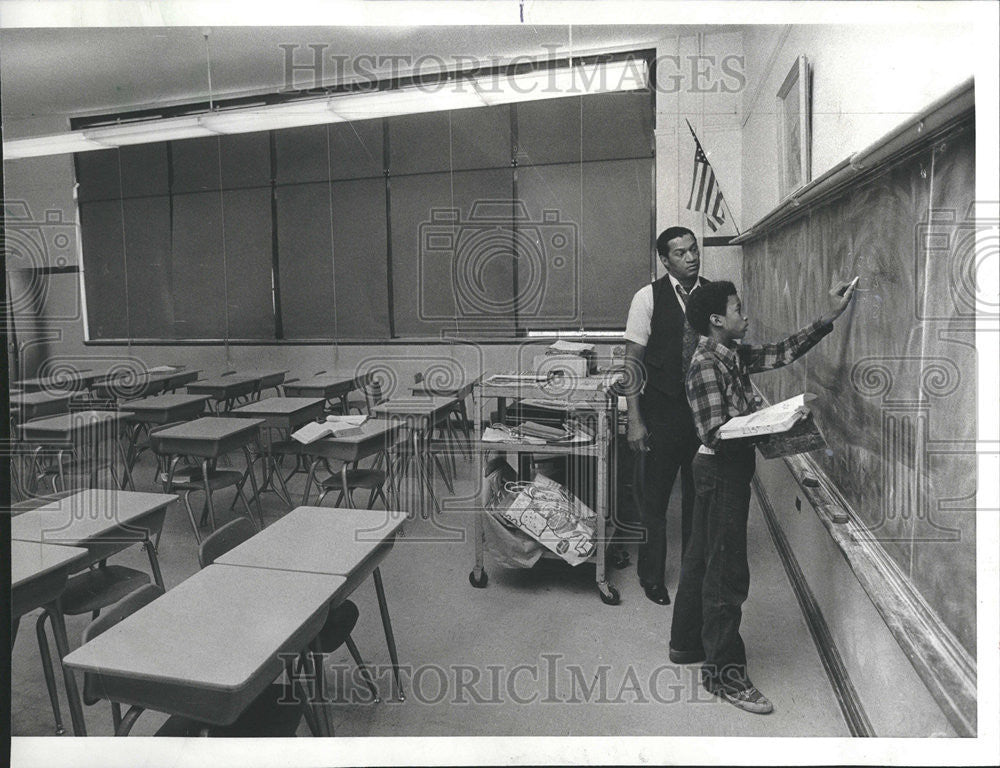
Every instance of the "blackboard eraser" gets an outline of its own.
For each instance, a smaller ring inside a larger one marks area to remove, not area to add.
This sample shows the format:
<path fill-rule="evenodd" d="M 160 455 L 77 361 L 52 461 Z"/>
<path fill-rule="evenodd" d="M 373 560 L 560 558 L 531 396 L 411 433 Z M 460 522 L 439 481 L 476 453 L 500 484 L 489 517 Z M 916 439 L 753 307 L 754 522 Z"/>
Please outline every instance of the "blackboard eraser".
<path fill-rule="evenodd" d="M 846 524 L 849 520 L 849 516 L 846 510 L 837 505 L 828 505 L 826 510 L 832 522 L 836 524 Z"/>
<path fill-rule="evenodd" d="M 816 488 L 820 486 L 818 479 L 814 475 L 806 473 L 802 477 L 802 485 L 806 487 L 812 488 Z"/>

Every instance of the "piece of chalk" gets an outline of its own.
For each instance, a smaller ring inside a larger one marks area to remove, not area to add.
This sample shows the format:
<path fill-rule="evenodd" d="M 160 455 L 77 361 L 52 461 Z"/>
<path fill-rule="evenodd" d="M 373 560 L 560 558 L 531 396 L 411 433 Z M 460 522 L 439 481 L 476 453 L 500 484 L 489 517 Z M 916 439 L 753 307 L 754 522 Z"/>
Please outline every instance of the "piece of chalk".
<path fill-rule="evenodd" d="M 851 288 L 856 286 L 860 279 L 860 276 L 856 276 L 855 278 L 841 288 L 835 291 L 835 295 L 840 296 L 844 296 Z"/>

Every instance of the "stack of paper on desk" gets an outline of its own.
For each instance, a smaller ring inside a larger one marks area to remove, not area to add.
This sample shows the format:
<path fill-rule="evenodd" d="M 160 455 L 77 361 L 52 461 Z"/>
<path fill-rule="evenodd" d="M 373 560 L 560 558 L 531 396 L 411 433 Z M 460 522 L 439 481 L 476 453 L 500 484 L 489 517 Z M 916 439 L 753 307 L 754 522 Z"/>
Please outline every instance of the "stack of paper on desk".
<path fill-rule="evenodd" d="M 720 427 L 718 434 L 719 438 L 725 440 L 785 432 L 809 413 L 806 403 L 815 399 L 815 395 L 805 393 L 744 416 L 734 417 Z"/>

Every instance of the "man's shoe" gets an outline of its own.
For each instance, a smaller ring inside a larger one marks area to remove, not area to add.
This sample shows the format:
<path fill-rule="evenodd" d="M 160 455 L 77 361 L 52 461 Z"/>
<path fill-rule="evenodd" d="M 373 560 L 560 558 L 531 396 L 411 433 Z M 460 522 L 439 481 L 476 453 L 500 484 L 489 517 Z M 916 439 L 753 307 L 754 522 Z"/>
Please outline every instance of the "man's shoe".
<path fill-rule="evenodd" d="M 709 691 L 720 696 L 733 705 L 747 712 L 758 714 L 767 714 L 773 712 L 773 704 L 754 686 L 738 690 L 733 690 L 720 685 L 713 686 L 705 685 Z"/>
<path fill-rule="evenodd" d="M 706 657 L 704 651 L 700 649 L 696 650 L 679 650 L 675 649 L 671 646 L 669 649 L 669 658 L 672 663 L 679 664 L 692 664 L 704 661 Z"/>
<path fill-rule="evenodd" d="M 652 586 L 644 586 L 644 591 L 647 598 L 653 602 L 662 605 L 666 605 L 670 604 L 670 599 L 668 589 L 663 585 L 654 585 Z"/>

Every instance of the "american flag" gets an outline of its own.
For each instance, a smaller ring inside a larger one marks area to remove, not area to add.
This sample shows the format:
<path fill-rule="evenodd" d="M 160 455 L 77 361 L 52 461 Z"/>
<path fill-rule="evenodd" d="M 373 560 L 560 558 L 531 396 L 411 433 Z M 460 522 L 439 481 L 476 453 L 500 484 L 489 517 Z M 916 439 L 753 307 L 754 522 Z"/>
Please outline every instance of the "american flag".
<path fill-rule="evenodd" d="M 689 121 L 688 125 L 695 142 L 695 153 L 692 183 L 687 206 L 689 210 L 703 211 L 708 225 L 714 233 L 725 223 L 725 216 L 723 196 L 714 172 Z"/>

